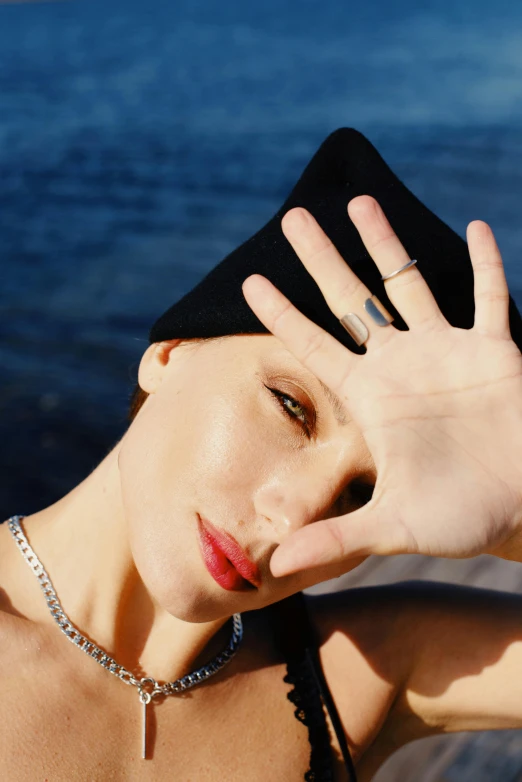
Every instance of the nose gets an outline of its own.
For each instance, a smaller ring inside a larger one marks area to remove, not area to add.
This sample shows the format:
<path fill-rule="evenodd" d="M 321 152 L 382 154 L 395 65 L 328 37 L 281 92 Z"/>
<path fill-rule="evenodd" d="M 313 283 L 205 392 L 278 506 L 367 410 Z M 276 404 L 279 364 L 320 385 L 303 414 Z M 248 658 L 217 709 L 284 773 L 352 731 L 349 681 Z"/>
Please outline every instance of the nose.
<path fill-rule="evenodd" d="M 255 508 L 259 518 L 269 525 L 267 536 L 274 542 L 280 544 L 297 530 L 308 524 L 346 512 L 350 504 L 342 501 L 350 491 L 350 484 L 368 470 L 362 470 L 361 461 L 352 457 L 336 465 L 329 460 L 321 464 L 319 460 L 305 467 L 289 469 L 271 477 L 256 493 Z"/>

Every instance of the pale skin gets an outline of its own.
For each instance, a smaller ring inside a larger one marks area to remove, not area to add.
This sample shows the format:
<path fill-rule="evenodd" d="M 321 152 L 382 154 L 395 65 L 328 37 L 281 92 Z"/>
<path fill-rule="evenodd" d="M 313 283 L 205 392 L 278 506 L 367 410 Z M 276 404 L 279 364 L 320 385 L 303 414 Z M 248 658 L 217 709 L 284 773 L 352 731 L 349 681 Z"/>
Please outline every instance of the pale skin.
<path fill-rule="evenodd" d="M 245 624 L 245 644 L 229 666 L 185 699 L 170 698 L 155 709 L 157 732 L 152 760 L 139 761 L 139 707 L 136 694 L 67 642 L 54 625 L 35 579 L 13 544 L 5 524 L 0 527 L 1 755 L 9 780 L 220 780 L 262 782 L 269 762 L 274 779 L 301 780 L 308 764 L 307 732 L 285 699 L 284 667 L 260 609 L 296 591 L 353 569 L 369 554 L 424 553 L 463 558 L 485 552 L 520 561 L 522 502 L 522 356 L 508 334 L 506 285 L 500 255 L 489 226 L 477 220 L 468 227 L 468 241 L 475 275 L 477 315 L 473 330 L 459 330 L 447 325 L 416 266 L 386 283 L 386 290 L 411 331 L 372 327 L 366 354 L 358 357 L 305 319 L 269 282 L 255 275 L 243 283 L 245 299 L 272 334 L 236 336 L 198 345 L 169 341 L 149 346 L 140 362 L 139 383 L 149 396 L 122 439 L 88 477 L 61 500 L 24 520 L 24 527 L 73 623 L 126 666 L 166 682 L 206 662 L 229 641 L 231 614 L 241 611 Z M 386 757 L 405 742 L 430 733 L 472 729 L 522 727 L 522 598 L 501 593 L 405 584 L 307 598 L 321 641 L 321 657 L 362 782 L 368 782 Z M 357 307 L 367 295 L 311 216 L 300 226 L 298 208 L 283 217 L 282 229 L 338 317 Z M 203 565 L 195 537 L 197 512 L 233 534 L 262 569 L 263 586 L 245 593 L 224 591 Z M 376 202 L 364 195 L 350 202 L 347 210 L 382 274 L 402 266 L 405 253 Z M 346 423 L 338 423 L 319 380 L 337 394 L 345 408 Z M 375 483 L 374 497 L 367 504 L 357 489 Z M 306 431 L 303 424 L 305 410 L 317 421 Z M 337 780 L 347 778 L 339 762 Z"/>

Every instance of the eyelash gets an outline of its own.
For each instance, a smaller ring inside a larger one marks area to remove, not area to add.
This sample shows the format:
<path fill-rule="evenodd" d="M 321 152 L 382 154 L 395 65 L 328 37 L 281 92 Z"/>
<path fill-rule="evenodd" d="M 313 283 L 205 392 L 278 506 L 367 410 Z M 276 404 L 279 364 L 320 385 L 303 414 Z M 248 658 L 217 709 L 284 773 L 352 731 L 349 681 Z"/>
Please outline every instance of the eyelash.
<path fill-rule="evenodd" d="M 291 420 L 299 425 L 309 436 L 311 433 L 310 425 L 311 423 L 309 414 L 305 407 L 291 396 L 276 389 L 265 386 L 277 400 L 280 408 Z M 304 410 L 304 421 L 301 421 L 298 416 L 293 413 L 284 405 L 283 400 L 285 399 L 289 400 L 290 402 Z"/>

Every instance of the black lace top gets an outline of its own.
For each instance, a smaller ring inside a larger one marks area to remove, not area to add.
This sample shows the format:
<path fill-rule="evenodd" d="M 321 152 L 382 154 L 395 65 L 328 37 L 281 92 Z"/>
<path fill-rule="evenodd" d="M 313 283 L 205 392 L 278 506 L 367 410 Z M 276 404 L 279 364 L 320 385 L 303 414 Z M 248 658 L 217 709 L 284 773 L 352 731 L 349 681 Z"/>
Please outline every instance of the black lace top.
<path fill-rule="evenodd" d="M 287 671 L 284 681 L 294 686 L 287 696 L 295 706 L 295 717 L 307 726 L 311 748 L 309 769 L 304 776 L 305 782 L 334 782 L 333 752 L 331 747 L 328 726 L 323 708 L 323 702 L 327 709 L 338 739 L 350 782 L 357 782 L 354 768 L 341 722 L 322 670 L 314 631 L 309 619 L 303 593 L 299 592 L 269 607 L 275 627 L 275 638 L 286 661 Z"/>

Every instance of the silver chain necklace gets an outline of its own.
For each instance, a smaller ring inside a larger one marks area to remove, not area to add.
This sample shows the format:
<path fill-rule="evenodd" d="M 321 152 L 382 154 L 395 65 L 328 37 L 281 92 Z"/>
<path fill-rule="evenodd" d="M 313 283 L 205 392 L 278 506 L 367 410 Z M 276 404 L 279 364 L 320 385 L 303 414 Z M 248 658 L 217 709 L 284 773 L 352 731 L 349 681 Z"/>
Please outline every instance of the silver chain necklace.
<path fill-rule="evenodd" d="M 174 681 L 161 684 L 152 677 L 137 678 L 94 643 L 88 640 L 71 622 L 63 610 L 48 575 L 36 554 L 29 544 L 20 524 L 23 515 L 15 515 L 8 519 L 8 526 L 23 557 L 37 578 L 42 589 L 52 617 L 69 640 L 106 669 L 126 684 L 137 687 L 140 701 L 143 707 L 142 714 L 142 758 L 147 758 L 147 707 L 155 697 L 161 695 L 168 696 L 182 692 L 199 684 L 215 674 L 229 662 L 236 653 L 243 637 L 243 627 L 240 612 L 233 615 L 233 631 L 231 640 L 225 649 L 212 660 L 198 669 Z"/>

